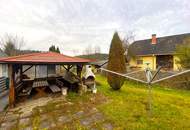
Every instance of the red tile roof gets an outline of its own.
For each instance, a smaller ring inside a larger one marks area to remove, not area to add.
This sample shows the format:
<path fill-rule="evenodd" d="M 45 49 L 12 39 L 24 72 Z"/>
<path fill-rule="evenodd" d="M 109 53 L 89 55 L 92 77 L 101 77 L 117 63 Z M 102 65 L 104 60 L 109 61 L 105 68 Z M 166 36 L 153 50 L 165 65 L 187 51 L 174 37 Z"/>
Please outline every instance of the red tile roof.
<path fill-rule="evenodd" d="M 62 54 L 51 52 L 44 52 L 42 53 L 34 53 L 22 55 L 9 57 L 4 58 L 0 58 L 0 62 L 3 63 L 23 63 L 28 64 L 32 63 L 36 64 L 40 63 L 38 64 L 52 64 L 69 63 L 87 63 L 91 62 L 91 60 L 82 58 L 67 56 Z"/>

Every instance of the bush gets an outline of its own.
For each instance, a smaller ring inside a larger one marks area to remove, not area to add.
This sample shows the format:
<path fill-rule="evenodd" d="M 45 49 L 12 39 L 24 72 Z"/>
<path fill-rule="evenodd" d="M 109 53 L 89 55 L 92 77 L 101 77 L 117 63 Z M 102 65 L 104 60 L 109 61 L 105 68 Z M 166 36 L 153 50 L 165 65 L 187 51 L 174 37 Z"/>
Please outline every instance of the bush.
<path fill-rule="evenodd" d="M 181 67 L 186 69 L 190 69 L 190 38 L 186 38 L 183 43 L 182 45 L 177 46 L 176 52 L 177 56 L 179 59 L 177 62 L 181 65 Z M 179 79 L 180 81 L 182 78 L 182 76 L 184 81 L 186 81 L 181 85 L 184 86 L 186 87 L 184 88 L 190 89 L 190 80 L 189 76 L 190 78 L 190 73 L 186 73 L 188 74 L 183 74 L 185 75 L 181 76 L 180 75 L 181 79 Z"/>
<path fill-rule="evenodd" d="M 176 52 L 177 56 L 179 59 L 178 63 L 180 64 L 182 68 L 190 68 L 190 38 L 186 38 L 188 39 L 185 39 L 182 45 L 177 46 Z"/>

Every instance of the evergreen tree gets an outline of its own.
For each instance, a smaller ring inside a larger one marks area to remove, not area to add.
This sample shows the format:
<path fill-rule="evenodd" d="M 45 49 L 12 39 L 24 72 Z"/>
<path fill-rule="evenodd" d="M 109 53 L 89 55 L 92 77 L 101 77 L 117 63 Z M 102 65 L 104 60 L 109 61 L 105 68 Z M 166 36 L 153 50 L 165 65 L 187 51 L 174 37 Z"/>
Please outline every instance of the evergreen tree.
<path fill-rule="evenodd" d="M 59 53 L 60 53 L 59 47 L 57 47 L 56 52 Z"/>
<path fill-rule="evenodd" d="M 124 49 L 122 43 L 122 42 L 119 37 L 117 32 L 115 32 L 112 40 L 109 53 L 108 70 L 109 70 L 120 73 L 125 73 L 126 71 L 125 58 L 124 53 Z M 115 90 L 116 90 L 120 89 L 124 82 L 124 78 L 118 75 L 110 73 L 108 73 L 107 78 L 107 80 L 110 86 L 111 87 Z"/>
<path fill-rule="evenodd" d="M 49 47 L 49 51 L 53 52 L 57 52 L 56 49 L 55 45 L 51 45 L 53 46 Z"/>
<path fill-rule="evenodd" d="M 60 53 L 60 51 L 59 47 L 55 47 L 55 45 L 51 45 L 53 46 L 49 47 L 49 51 L 52 52 Z"/>

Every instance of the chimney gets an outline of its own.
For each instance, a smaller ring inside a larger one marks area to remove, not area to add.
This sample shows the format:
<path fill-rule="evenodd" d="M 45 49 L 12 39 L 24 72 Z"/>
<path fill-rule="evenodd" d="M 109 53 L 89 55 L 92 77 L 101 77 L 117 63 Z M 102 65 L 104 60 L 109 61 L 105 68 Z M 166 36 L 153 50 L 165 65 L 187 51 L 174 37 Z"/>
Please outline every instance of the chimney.
<path fill-rule="evenodd" d="M 157 40 L 156 38 L 156 34 L 152 34 L 152 40 L 151 44 L 156 44 Z"/>

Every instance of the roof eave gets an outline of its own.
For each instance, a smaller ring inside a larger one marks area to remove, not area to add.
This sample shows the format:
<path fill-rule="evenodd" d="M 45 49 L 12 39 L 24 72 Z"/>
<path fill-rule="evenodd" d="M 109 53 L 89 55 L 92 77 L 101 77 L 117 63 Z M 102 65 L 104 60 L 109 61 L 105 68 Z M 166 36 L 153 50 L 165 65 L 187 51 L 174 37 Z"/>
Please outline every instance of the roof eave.
<path fill-rule="evenodd" d="M 175 53 L 162 53 L 164 54 L 161 53 L 159 54 L 150 54 L 138 55 L 135 56 L 153 56 L 166 55 L 175 55 Z"/>
<path fill-rule="evenodd" d="M 91 64 L 91 62 L 27 62 L 13 61 L 15 62 L 8 61 L 10 62 L 5 61 L 4 62 L 0 62 L 0 64 L 16 64 L 31 65 L 80 65 Z"/>

